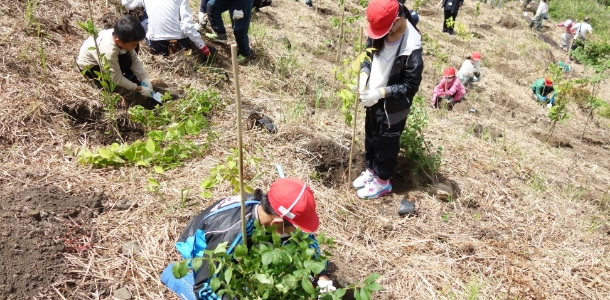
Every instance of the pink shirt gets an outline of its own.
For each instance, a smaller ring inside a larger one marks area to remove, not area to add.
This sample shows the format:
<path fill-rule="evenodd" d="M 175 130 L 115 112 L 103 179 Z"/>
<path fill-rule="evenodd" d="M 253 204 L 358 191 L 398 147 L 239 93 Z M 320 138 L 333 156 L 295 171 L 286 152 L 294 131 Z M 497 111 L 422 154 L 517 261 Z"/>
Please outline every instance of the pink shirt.
<path fill-rule="evenodd" d="M 466 92 L 465 88 L 458 78 L 454 76 L 454 79 L 446 84 L 446 80 L 444 77 L 436 87 L 435 87 L 432 98 L 432 103 L 435 103 L 437 97 L 448 96 L 453 96 L 454 101 L 459 101 Z"/>

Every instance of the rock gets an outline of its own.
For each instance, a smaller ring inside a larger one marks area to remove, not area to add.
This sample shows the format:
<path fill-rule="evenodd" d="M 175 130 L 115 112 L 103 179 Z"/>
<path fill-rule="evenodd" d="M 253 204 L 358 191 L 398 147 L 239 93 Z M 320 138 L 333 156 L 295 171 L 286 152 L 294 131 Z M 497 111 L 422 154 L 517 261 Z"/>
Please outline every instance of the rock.
<path fill-rule="evenodd" d="M 402 216 L 410 214 L 415 214 L 415 206 L 413 202 L 408 201 L 408 200 L 403 198 L 401 201 L 400 206 L 398 212 L 399 215 Z"/>
<path fill-rule="evenodd" d="M 40 218 L 42 219 L 46 219 L 49 215 L 49 213 L 43 210 L 41 210 L 40 213 Z"/>
<path fill-rule="evenodd" d="M 126 255 L 135 255 L 141 252 L 141 250 L 139 246 L 136 241 L 131 241 L 124 244 L 123 243 L 122 249 L 122 253 Z"/>
<path fill-rule="evenodd" d="M 132 299 L 132 296 L 130 292 L 126 287 L 123 287 L 115 291 L 114 292 L 113 296 L 116 298 L 123 300 L 128 300 Z"/>
<path fill-rule="evenodd" d="M 127 199 L 121 199 L 123 200 L 119 200 L 115 206 L 116 209 L 119 210 L 126 210 L 133 206 L 135 208 L 139 207 L 138 206 L 137 203 L 131 201 Z"/>
<path fill-rule="evenodd" d="M 39 209 L 33 209 L 35 210 L 28 211 L 27 215 L 29 215 L 27 216 L 36 220 L 40 220 L 41 218 L 41 214 Z"/>
<path fill-rule="evenodd" d="M 283 46 L 287 49 L 291 49 L 291 44 L 290 40 L 286 37 L 282 35 L 278 35 L 280 36 L 276 37 L 276 41 L 277 41 L 283 44 Z"/>
<path fill-rule="evenodd" d="M 428 193 L 437 197 L 437 199 L 445 201 L 448 200 L 453 197 L 453 190 L 449 185 L 442 183 L 436 183 L 438 184 L 431 185 L 428 189 Z"/>
<path fill-rule="evenodd" d="M 531 12 L 535 14 L 538 8 L 539 4 L 539 2 L 531 2 L 527 5 L 526 10 L 526 11 Z"/>

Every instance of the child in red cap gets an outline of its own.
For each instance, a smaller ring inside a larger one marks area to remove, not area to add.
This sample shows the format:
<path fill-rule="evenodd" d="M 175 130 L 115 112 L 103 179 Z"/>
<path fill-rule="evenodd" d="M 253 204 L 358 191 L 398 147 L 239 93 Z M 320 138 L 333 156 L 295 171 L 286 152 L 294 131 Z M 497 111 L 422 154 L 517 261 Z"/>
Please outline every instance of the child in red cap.
<path fill-rule="evenodd" d="M 535 99 L 540 102 L 547 104 L 548 107 L 551 107 L 555 103 L 556 90 L 555 92 L 552 80 L 548 77 L 545 78 L 540 78 L 534 82 L 531 88 Z M 553 92 L 552 96 L 548 96 L 552 94 L 550 93 Z"/>
<path fill-rule="evenodd" d="M 390 178 L 393 174 L 400 149 L 400 137 L 405 125 L 412 101 L 419 88 L 422 78 L 423 67 L 421 35 L 417 29 L 407 8 L 395 0 L 370 0 L 367 10 L 368 25 L 367 30 L 368 37 L 366 48 L 374 48 L 368 59 L 362 63 L 359 86 L 360 92 L 360 104 L 366 107 L 365 136 L 365 159 L 366 169 L 353 183 L 360 198 L 376 198 L 390 192 L 392 188 Z"/>
<path fill-rule="evenodd" d="M 277 226 L 276 231 L 282 238 L 287 237 L 299 227 L 303 232 L 314 233 L 318 229 L 319 223 L 313 192 L 307 184 L 298 178 L 282 178 L 275 181 L 271 186 L 267 195 L 264 195 L 260 189 L 255 190 L 253 195 L 246 195 L 246 226 L 249 239 L 255 227 L 254 222 L 258 222 L 261 226 Z M 176 247 L 184 259 L 190 259 L 203 256 L 204 250 L 214 250 L 221 242 L 226 242 L 230 245 L 243 244 L 241 228 L 241 205 L 239 195 L 222 199 L 201 212 L 191 220 L 176 243 Z M 210 299 L 221 299 L 210 287 L 209 265 L 204 259 L 198 272 L 191 272 L 185 277 L 177 280 L 172 273 L 173 263 L 168 266 L 161 275 L 161 281 L 183 299 L 191 300 Z M 322 291 L 334 291 L 335 288 L 326 270 L 319 274 L 318 283 Z M 320 255 L 317 242 L 310 245 Z M 226 254 L 231 253 L 235 247 L 230 247 Z M 313 234 L 309 237 L 314 240 Z"/>
<path fill-rule="evenodd" d="M 465 60 L 457 73 L 457 76 L 461 83 L 466 86 L 473 82 L 477 82 L 480 80 L 481 72 L 480 62 L 481 58 L 481 53 L 477 51 L 473 51 Z"/>
<path fill-rule="evenodd" d="M 456 72 L 455 68 L 449 67 L 444 70 L 443 74 L 443 78 L 437 86 L 435 87 L 432 98 L 432 107 L 438 107 L 440 101 L 444 98 L 447 103 L 451 105 L 456 102 L 461 101 L 464 96 L 466 92 L 464 85 L 460 81 L 456 76 Z"/>

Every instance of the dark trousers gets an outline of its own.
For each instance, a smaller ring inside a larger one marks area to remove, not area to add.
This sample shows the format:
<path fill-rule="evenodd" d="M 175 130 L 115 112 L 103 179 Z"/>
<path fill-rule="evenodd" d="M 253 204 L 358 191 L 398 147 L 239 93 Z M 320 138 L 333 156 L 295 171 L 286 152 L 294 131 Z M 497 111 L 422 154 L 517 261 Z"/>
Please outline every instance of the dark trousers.
<path fill-rule="evenodd" d="M 147 39 L 146 41 L 147 45 L 151 47 L 155 53 L 156 54 L 161 54 L 167 57 L 170 53 L 170 41 L 168 40 L 163 40 L 151 41 Z M 189 38 L 182 38 L 184 39 L 175 40 L 177 41 L 176 46 L 178 51 L 184 49 L 188 49 L 189 47 Z"/>
<path fill-rule="evenodd" d="M 119 65 L 122 73 L 124 77 L 137 84 L 140 85 L 141 83 L 131 69 L 132 63 L 130 54 L 128 53 L 118 55 Z M 92 66 L 83 74 L 88 77 L 95 80 L 96 84 L 101 88 L 101 84 L 100 84 L 98 76 L 95 72 L 101 72 L 100 65 L 95 65 L 97 66 Z"/>
<path fill-rule="evenodd" d="M 233 10 L 234 12 L 233 2 L 228 0 L 209 0 L 207 4 L 207 9 L 208 19 L 213 30 L 218 34 L 226 34 L 226 29 L 222 20 L 221 14 L 226 11 L 229 11 L 234 34 L 238 48 L 238 54 L 247 57 L 251 54 L 251 49 L 249 43 L 248 31 L 251 19 L 251 14 L 254 0 L 244 0 L 244 8 L 243 6 L 244 17 L 238 20 L 233 20 Z"/>
<path fill-rule="evenodd" d="M 389 126 L 388 121 L 383 104 L 385 100 L 380 100 L 377 104 L 366 109 L 365 130 L 365 152 L 364 156 L 366 167 L 373 170 L 381 180 L 387 180 L 391 177 L 398 162 L 398 155 L 400 151 L 400 137 L 404 129 L 406 122 L 406 118 L 398 123 Z"/>
<path fill-rule="evenodd" d="M 208 0 L 201 0 L 200 5 L 200 10 L 198 11 L 205 13 L 207 13 L 207 8 Z"/>
<path fill-rule="evenodd" d="M 456 21 L 456 18 L 458 13 L 452 13 L 451 10 L 444 10 L 444 17 L 443 28 L 443 32 L 449 32 L 447 33 L 453 34 L 453 31 L 454 25 L 453 25 L 450 27 L 447 26 L 447 20 L 452 17 L 454 22 Z"/>

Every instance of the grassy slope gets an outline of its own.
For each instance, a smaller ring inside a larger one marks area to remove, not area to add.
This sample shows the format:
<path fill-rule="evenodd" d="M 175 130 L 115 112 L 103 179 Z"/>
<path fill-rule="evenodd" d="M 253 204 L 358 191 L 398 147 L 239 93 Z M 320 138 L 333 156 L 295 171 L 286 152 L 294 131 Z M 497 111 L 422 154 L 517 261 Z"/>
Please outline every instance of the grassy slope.
<path fill-rule="evenodd" d="M 278 1 L 252 22 L 252 44 L 259 57 L 240 70 L 245 110 L 258 109 L 274 117 L 281 131 L 272 137 L 262 132 L 250 132 L 243 138 L 248 153 L 262 159 L 257 171 L 263 174 L 252 184 L 265 188 L 276 178 L 274 165 L 281 162 L 288 174 L 308 181 L 314 188 L 322 221 L 321 229 L 337 239 L 334 261 L 343 280 L 361 279 L 371 272 L 380 272 L 385 290 L 376 297 L 383 299 L 463 299 L 472 295 L 484 298 L 584 298 L 602 299 L 610 297 L 610 276 L 607 208 L 599 207 L 610 181 L 608 122 L 602 118 L 589 127 L 586 141 L 577 140 L 586 115 L 570 105 L 573 118 L 556 129 L 556 137 L 570 143 L 574 148 L 552 148 L 534 138 L 533 133 L 548 131 L 547 112 L 530 98 L 529 83 L 543 75 L 549 50 L 558 59 L 565 54 L 530 35 L 524 21 L 511 31 L 496 24 L 501 15 L 484 5 L 478 22 L 492 27 L 476 29 L 484 38 L 471 40 L 471 48 L 483 52 L 483 81 L 470 91 L 466 100 L 451 111 L 431 111 L 428 139 L 444 148 L 442 178 L 460 190 L 454 202 L 442 202 L 420 192 L 421 186 L 411 187 L 408 192 L 416 201 L 419 213 L 417 218 L 400 218 L 394 215 L 399 201 L 407 191 L 374 201 L 360 201 L 348 187 L 329 188 L 310 177 L 313 173 L 311 154 L 304 150 L 309 142 L 326 138 L 346 144 L 345 129 L 333 94 L 331 71 L 335 63 L 338 31 L 330 29 L 330 17 L 340 15 L 334 1 L 317 1 L 318 12 L 291 1 Z M 110 299 L 113 290 L 125 285 L 140 299 L 175 299 L 157 279 L 162 268 L 178 256 L 172 245 L 191 216 L 214 200 L 196 197 L 199 183 L 208 175 L 209 168 L 235 145 L 234 104 L 213 115 L 214 129 L 220 136 L 204 157 L 187 162 L 184 166 L 156 175 L 167 203 L 145 190 L 151 170 L 142 168 L 92 169 L 78 165 L 64 150 L 66 145 L 99 147 L 82 124 L 75 124 L 60 109 L 66 106 L 100 110 L 99 98 L 73 67 L 69 53 L 75 55 L 84 37 L 74 23 L 87 15 L 83 3 L 59 1 L 41 3 L 35 16 L 49 35 L 43 40 L 51 75 L 39 77 L 40 61 L 36 48 L 41 39 L 25 34 L 22 14 L 25 4 L 13 0 L 0 3 L 0 23 L 3 77 L 0 81 L 3 99 L 0 103 L 0 145 L 0 187 L 7 191 L 17 191 L 25 186 L 52 185 L 73 192 L 104 190 L 109 196 L 108 213 L 95 220 L 96 248 L 81 255 L 67 254 L 66 260 L 78 282 L 77 288 L 66 288 L 61 282 L 47 292 L 49 298 L 92 299 L 92 293 L 104 290 L 103 299 Z M 232 82 L 203 69 L 194 73 L 190 62 L 178 59 L 163 60 L 143 52 L 142 59 L 155 80 L 177 90 L 188 84 L 195 88 L 217 88 L 227 100 L 232 100 Z M 442 14 L 428 6 L 423 8 L 419 29 L 436 39 L 454 67 L 460 66 L 464 43 L 439 33 Z M 420 93 L 428 98 L 438 77 L 432 66 L 436 58 L 426 54 L 426 70 Z M 136 239 L 143 250 L 137 258 L 121 255 L 120 245 Z M 180 189 L 192 188 L 186 209 L 166 211 L 169 205 L 180 203 Z M 472 27 L 474 3 L 467 1 L 458 21 Z M 121 199 L 137 200 L 139 207 L 130 211 L 115 211 L 112 206 Z M 57 17 L 68 15 L 71 35 L 52 29 Z M 287 51 L 275 40 L 281 34 L 290 39 L 293 50 Z M 468 132 L 475 122 L 486 128 L 481 139 Z M 214 191 L 219 197 L 232 193 L 228 184 L 220 184 Z M 513 1 L 503 11 L 515 17 L 520 13 Z M 557 41 L 560 29 L 549 27 L 543 29 Z M 114 11 L 97 4 L 96 15 Z M 478 108 L 478 115 L 467 114 L 470 106 Z M 606 99 L 610 93 L 606 86 L 601 95 Z M 363 20 L 355 22 L 352 29 L 365 24 Z M 354 52 L 348 48 L 342 55 L 351 56 Z M 316 99 L 320 99 L 320 109 L 314 110 Z M 358 138 L 363 136 L 363 127 L 358 127 Z M 350 3 L 349 10 L 363 11 Z M 353 32 L 347 35 L 350 41 L 356 38 Z"/>

